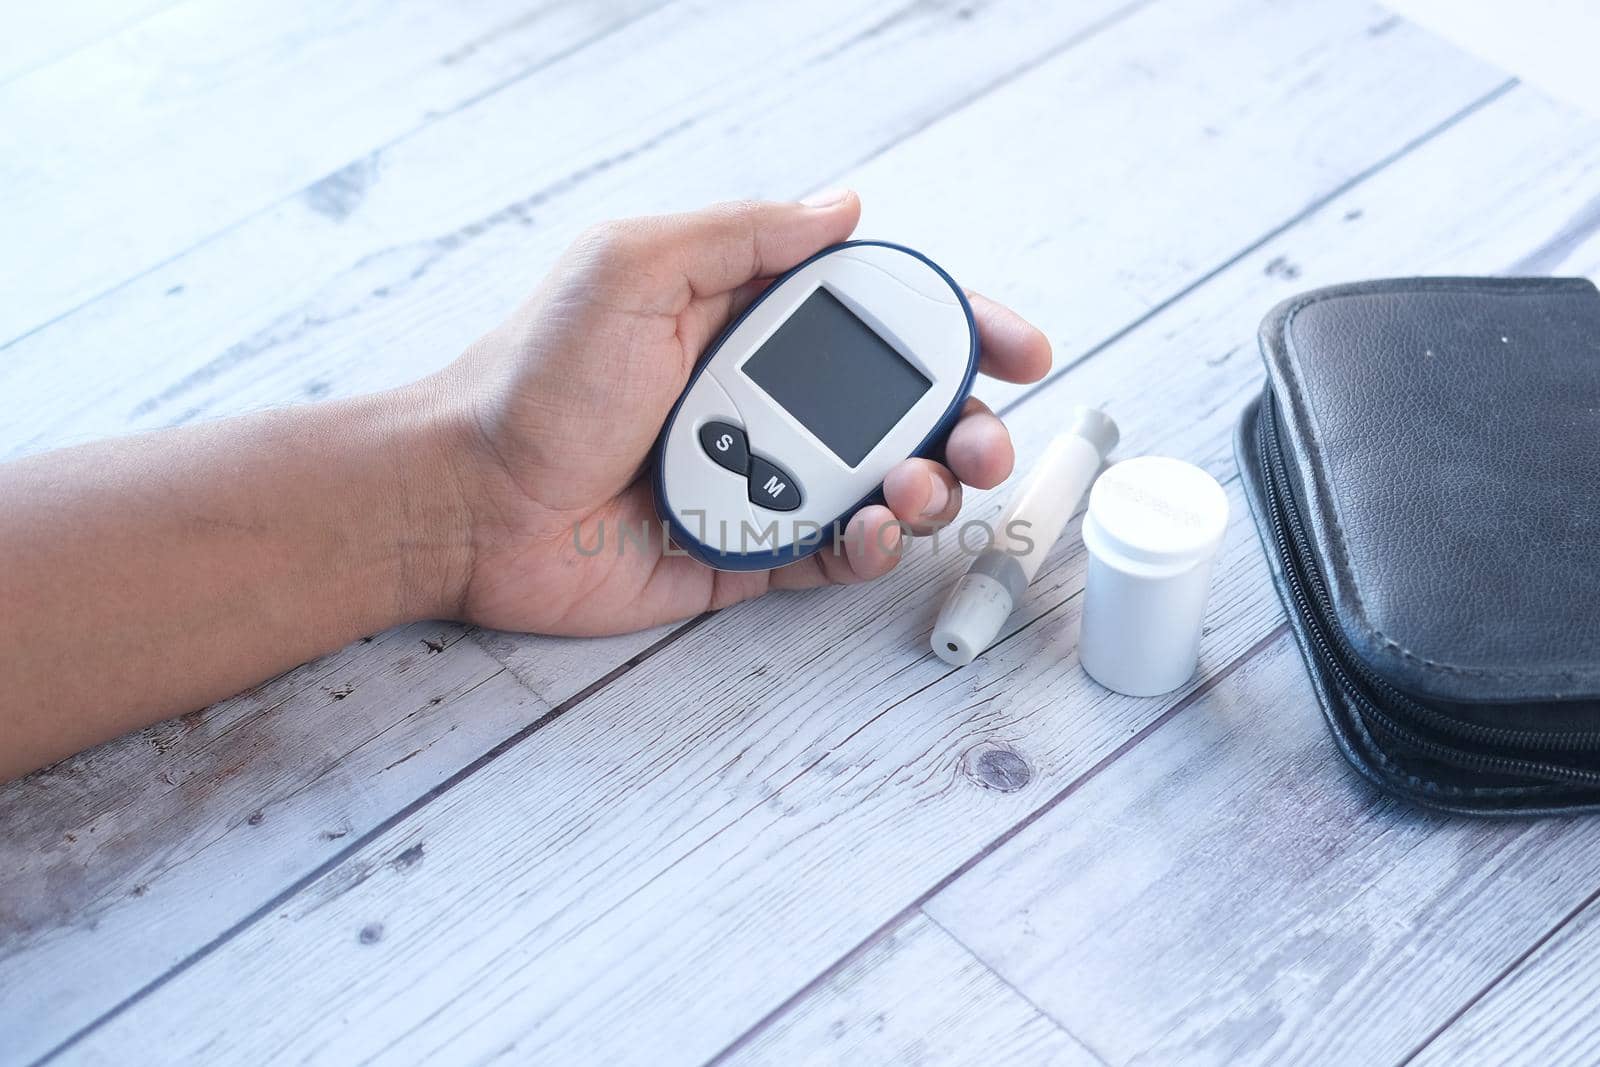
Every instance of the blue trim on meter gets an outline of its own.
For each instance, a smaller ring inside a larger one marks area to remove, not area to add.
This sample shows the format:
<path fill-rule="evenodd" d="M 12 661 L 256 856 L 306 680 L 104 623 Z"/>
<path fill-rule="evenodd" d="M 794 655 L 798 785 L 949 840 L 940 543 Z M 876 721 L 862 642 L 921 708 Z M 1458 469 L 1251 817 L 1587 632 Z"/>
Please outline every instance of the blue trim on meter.
<path fill-rule="evenodd" d="M 702 372 L 743 320 L 785 281 L 820 257 L 851 247 L 874 246 L 890 248 L 911 255 L 931 267 L 955 292 L 968 324 L 971 346 L 965 374 L 953 401 L 927 436 L 908 457 L 937 458 L 970 393 L 977 373 L 980 351 L 975 319 L 964 291 L 945 270 L 922 253 L 889 241 L 855 240 L 824 248 L 780 276 L 731 323 L 700 358 L 658 436 L 652 461 L 652 493 L 658 517 L 667 525 L 676 544 L 689 555 L 714 568 L 731 571 L 771 570 L 808 557 L 832 541 L 834 531 L 866 505 L 883 502 L 882 485 L 826 524 L 818 542 L 804 546 L 794 543 L 779 549 L 751 553 L 723 552 L 704 543 L 677 520 L 665 503 L 663 451 L 667 434 L 674 424 L 683 400 Z"/>

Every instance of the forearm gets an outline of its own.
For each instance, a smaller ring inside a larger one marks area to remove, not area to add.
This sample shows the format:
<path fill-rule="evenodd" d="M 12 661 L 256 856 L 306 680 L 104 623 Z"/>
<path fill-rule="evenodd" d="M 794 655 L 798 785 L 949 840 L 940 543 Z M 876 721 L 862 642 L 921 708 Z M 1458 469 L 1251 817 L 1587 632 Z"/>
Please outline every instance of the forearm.
<path fill-rule="evenodd" d="M 207 704 L 364 634 L 417 618 L 452 614 L 467 569 L 465 523 L 451 468 L 455 430 L 428 386 L 327 404 L 270 411 L 231 420 L 88 445 L 0 466 L 0 781 L 136 727 Z"/>

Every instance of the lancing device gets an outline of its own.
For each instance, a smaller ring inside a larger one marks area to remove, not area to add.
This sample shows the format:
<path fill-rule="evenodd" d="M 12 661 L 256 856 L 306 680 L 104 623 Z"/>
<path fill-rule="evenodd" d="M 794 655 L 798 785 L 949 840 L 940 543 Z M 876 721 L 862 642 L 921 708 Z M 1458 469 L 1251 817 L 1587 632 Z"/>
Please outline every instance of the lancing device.
<path fill-rule="evenodd" d="M 931 635 L 932 650 L 942 659 L 955 666 L 965 666 L 992 643 L 1086 493 L 1104 461 L 1120 437 L 1114 420 L 1096 408 L 1077 407 L 1067 414 L 1067 429 L 1054 438 L 1003 511 L 991 545 L 976 559 L 945 600 Z"/>

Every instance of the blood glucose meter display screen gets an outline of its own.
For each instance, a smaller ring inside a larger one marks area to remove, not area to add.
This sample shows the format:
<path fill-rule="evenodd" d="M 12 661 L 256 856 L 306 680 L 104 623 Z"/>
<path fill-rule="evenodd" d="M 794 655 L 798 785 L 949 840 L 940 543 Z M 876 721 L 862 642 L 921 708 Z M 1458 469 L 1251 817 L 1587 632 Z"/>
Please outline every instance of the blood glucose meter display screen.
<path fill-rule="evenodd" d="M 856 467 L 933 384 L 831 293 L 819 287 L 743 365 L 744 373 L 850 467 Z"/>

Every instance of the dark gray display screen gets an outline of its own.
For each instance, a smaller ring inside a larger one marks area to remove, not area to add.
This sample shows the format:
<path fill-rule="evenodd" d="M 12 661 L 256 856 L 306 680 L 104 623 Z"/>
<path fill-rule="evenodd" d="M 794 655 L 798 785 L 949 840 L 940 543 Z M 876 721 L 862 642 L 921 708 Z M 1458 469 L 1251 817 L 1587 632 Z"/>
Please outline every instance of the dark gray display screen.
<path fill-rule="evenodd" d="M 856 466 L 933 384 L 827 290 L 819 287 L 744 364 L 744 373 L 849 466 Z M 759 430 L 752 428 L 752 438 L 759 443 Z"/>

